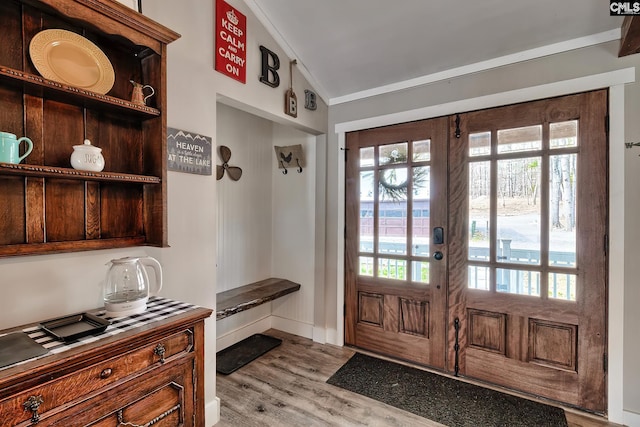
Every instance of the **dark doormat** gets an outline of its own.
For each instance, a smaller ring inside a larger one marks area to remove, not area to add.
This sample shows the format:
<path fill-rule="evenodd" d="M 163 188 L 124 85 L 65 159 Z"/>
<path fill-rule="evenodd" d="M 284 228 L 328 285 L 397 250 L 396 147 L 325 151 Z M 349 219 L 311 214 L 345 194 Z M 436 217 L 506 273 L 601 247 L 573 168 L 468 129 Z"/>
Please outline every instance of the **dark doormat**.
<path fill-rule="evenodd" d="M 509 427 L 564 427 L 568 425 L 562 409 L 477 386 L 458 380 L 357 353 L 330 378 L 327 383 L 349 390 L 448 426 L 488 427 L 492 426 Z"/>
<path fill-rule="evenodd" d="M 283 340 L 263 334 L 255 334 L 221 351 L 217 352 L 216 357 L 216 368 L 217 372 L 226 375 L 230 374 L 243 366 L 247 364 L 281 344 Z"/>

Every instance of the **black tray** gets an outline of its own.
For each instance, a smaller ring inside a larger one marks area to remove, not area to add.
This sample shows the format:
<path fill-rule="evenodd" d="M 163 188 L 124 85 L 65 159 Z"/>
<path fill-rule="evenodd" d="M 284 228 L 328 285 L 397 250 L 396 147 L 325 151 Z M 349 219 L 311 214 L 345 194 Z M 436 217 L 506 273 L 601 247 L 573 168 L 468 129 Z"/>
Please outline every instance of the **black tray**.
<path fill-rule="evenodd" d="M 107 320 L 88 313 L 80 313 L 46 321 L 40 324 L 45 331 L 56 338 L 66 342 L 75 340 L 88 335 L 103 333 L 111 323 Z"/>
<path fill-rule="evenodd" d="M 29 337 L 25 332 L 14 332 L 0 337 L 0 368 L 14 364 L 19 362 L 37 357 L 48 353 L 49 351 Z"/>

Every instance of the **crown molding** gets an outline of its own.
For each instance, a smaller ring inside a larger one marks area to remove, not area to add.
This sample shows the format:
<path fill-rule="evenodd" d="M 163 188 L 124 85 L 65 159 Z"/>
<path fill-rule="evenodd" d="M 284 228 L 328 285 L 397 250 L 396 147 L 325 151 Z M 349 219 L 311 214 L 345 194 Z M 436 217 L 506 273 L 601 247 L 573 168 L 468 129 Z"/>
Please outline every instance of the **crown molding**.
<path fill-rule="evenodd" d="M 515 53 L 463 66 L 423 76 L 346 95 L 329 99 L 329 105 L 335 105 L 397 91 L 404 90 L 439 81 L 454 78 L 495 68 L 569 51 L 620 39 L 621 32 L 619 28 L 613 30 L 573 39 Z"/>

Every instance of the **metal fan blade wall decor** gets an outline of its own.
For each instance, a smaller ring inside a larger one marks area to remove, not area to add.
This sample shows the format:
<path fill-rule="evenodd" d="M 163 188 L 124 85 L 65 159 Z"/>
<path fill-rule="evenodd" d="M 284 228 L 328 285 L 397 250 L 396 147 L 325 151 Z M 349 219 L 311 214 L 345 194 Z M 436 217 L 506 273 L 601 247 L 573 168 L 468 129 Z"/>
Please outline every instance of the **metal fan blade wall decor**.
<path fill-rule="evenodd" d="M 216 177 L 218 181 L 224 176 L 225 170 L 228 175 L 233 181 L 237 181 L 241 178 L 242 174 L 242 168 L 235 166 L 229 166 L 228 163 L 231 157 L 231 151 L 228 147 L 224 146 L 219 146 L 219 153 L 223 163 L 222 165 L 216 165 Z"/>

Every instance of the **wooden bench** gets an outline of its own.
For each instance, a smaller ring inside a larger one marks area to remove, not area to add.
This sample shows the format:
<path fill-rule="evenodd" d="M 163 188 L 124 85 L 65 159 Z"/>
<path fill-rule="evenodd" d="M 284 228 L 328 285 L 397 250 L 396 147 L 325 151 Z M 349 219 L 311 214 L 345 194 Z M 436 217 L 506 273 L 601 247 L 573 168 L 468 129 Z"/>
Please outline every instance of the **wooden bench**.
<path fill-rule="evenodd" d="M 285 279 L 275 278 L 271 278 L 260 281 L 226 291 L 217 294 L 216 320 L 220 320 L 235 314 L 252 308 L 299 290 L 301 285 Z"/>

